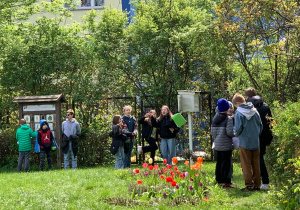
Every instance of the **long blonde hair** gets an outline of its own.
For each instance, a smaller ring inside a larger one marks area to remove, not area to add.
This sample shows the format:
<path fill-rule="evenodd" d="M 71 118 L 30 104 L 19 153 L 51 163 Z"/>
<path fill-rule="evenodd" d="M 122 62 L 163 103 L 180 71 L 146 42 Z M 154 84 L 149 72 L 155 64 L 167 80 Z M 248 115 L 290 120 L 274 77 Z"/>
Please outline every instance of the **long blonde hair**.
<path fill-rule="evenodd" d="M 170 118 L 171 121 L 173 116 L 173 115 L 168 106 L 167 105 L 163 105 L 161 108 L 161 109 L 166 108 L 168 112 L 167 114 L 169 114 Z M 161 112 L 160 111 L 160 116 L 156 119 L 159 121 L 161 121 L 164 116 L 163 116 Z"/>

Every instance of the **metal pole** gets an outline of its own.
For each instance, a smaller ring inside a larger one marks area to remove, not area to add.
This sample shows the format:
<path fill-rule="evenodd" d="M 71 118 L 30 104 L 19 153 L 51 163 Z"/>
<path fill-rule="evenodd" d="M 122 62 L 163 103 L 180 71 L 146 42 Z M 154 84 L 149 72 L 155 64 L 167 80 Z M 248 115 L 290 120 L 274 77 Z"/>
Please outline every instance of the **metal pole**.
<path fill-rule="evenodd" d="M 192 121 L 191 112 L 188 112 L 188 118 L 189 134 L 189 149 L 192 153 L 193 149 L 193 145 L 192 130 Z M 191 164 L 193 163 L 192 159 L 192 155 L 190 158 L 190 162 Z"/>

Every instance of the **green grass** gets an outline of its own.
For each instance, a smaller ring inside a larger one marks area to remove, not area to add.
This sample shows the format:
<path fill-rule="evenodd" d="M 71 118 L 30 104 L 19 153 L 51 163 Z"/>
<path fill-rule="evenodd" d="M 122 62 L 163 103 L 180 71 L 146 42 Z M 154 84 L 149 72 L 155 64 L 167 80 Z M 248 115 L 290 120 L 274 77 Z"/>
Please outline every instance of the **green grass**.
<path fill-rule="evenodd" d="M 176 209 L 248 209 L 280 209 L 271 202 L 267 192 L 263 191 L 257 192 L 241 192 L 240 188 L 244 187 L 242 173 L 240 168 L 240 164 L 234 164 L 233 182 L 238 186 L 233 189 L 223 189 L 215 185 L 210 190 L 209 197 L 209 201 L 197 206 L 189 204 L 181 204 L 177 206 L 169 200 L 160 198 L 155 201 L 132 201 L 130 198 L 129 185 L 137 182 L 131 175 L 132 169 L 125 170 L 113 170 L 113 166 L 87 169 L 69 170 L 57 170 L 42 172 L 18 173 L 0 173 L 0 209 L 126 209 L 170 209 L 170 205 Z M 204 162 L 202 170 L 206 170 L 212 177 L 214 173 L 215 162 Z M 132 168 L 138 167 L 137 165 L 133 165 Z"/>

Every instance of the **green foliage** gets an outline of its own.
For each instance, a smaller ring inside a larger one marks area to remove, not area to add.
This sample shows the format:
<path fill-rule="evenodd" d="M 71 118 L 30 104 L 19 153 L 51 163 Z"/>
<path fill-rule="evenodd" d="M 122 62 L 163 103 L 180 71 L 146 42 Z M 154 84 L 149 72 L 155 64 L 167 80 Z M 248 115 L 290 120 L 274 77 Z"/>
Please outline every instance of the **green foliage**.
<path fill-rule="evenodd" d="M 272 179 L 274 180 L 277 191 L 273 194 L 278 198 L 279 203 L 286 208 L 291 209 L 295 208 L 297 210 L 300 206 L 300 185 L 299 187 L 300 179 L 300 146 L 300 102 L 294 103 L 288 103 L 284 105 L 280 105 L 279 103 L 275 103 L 276 108 L 273 113 L 274 119 L 275 120 L 274 125 L 273 132 L 276 137 L 272 143 L 272 147 L 270 150 L 270 157 L 268 160 L 269 164 L 272 165 Z"/>

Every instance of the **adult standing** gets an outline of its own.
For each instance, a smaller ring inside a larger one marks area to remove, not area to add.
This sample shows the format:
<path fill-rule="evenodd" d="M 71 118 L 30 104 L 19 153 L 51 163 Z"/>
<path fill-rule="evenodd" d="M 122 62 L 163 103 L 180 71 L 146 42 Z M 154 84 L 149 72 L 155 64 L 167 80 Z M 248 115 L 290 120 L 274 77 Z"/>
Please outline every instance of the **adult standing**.
<path fill-rule="evenodd" d="M 262 190 L 267 190 L 270 188 L 269 183 L 269 177 L 265 163 L 264 158 L 264 156 L 266 152 L 266 147 L 269 146 L 273 138 L 272 132 L 270 128 L 271 118 L 272 120 L 272 115 L 269 106 L 263 100 L 261 96 L 257 95 L 256 96 L 256 92 L 254 88 L 251 87 L 245 90 L 245 95 L 247 102 L 252 102 L 252 103 L 259 113 L 263 126 L 262 133 L 261 131 L 260 138 L 260 168 L 261 174 L 262 184 L 260 188 Z"/>
<path fill-rule="evenodd" d="M 172 158 L 176 156 L 176 148 L 175 139 L 176 135 L 179 131 L 179 129 L 175 123 L 172 118 L 173 115 L 168 106 L 164 105 L 163 105 L 161 109 L 161 111 L 160 115 L 156 121 L 152 116 L 152 125 L 155 127 L 159 128 L 159 132 L 161 140 L 161 151 L 164 159 L 167 159 L 167 164 L 171 165 L 172 163 Z"/>
<path fill-rule="evenodd" d="M 77 169 L 77 162 L 78 142 L 78 137 L 81 132 L 80 126 L 78 122 L 73 118 L 74 116 L 74 111 L 73 109 L 69 109 L 66 113 L 66 119 L 67 120 L 62 123 L 62 127 L 63 139 L 62 148 L 64 155 L 64 169 L 68 169 L 69 167 L 69 157 L 71 152 L 72 163 L 72 167 L 73 169 Z"/>
<path fill-rule="evenodd" d="M 125 155 L 124 164 L 124 168 L 129 168 L 131 164 L 131 155 L 133 147 L 133 143 L 136 137 L 138 131 L 137 129 L 138 127 L 136 119 L 132 116 L 131 115 L 132 107 L 128 105 L 127 105 L 123 107 L 123 111 L 124 115 L 122 118 L 122 125 L 123 123 L 122 129 L 123 133 L 125 133 L 128 138 L 127 139 L 125 142 L 124 149 Z"/>

